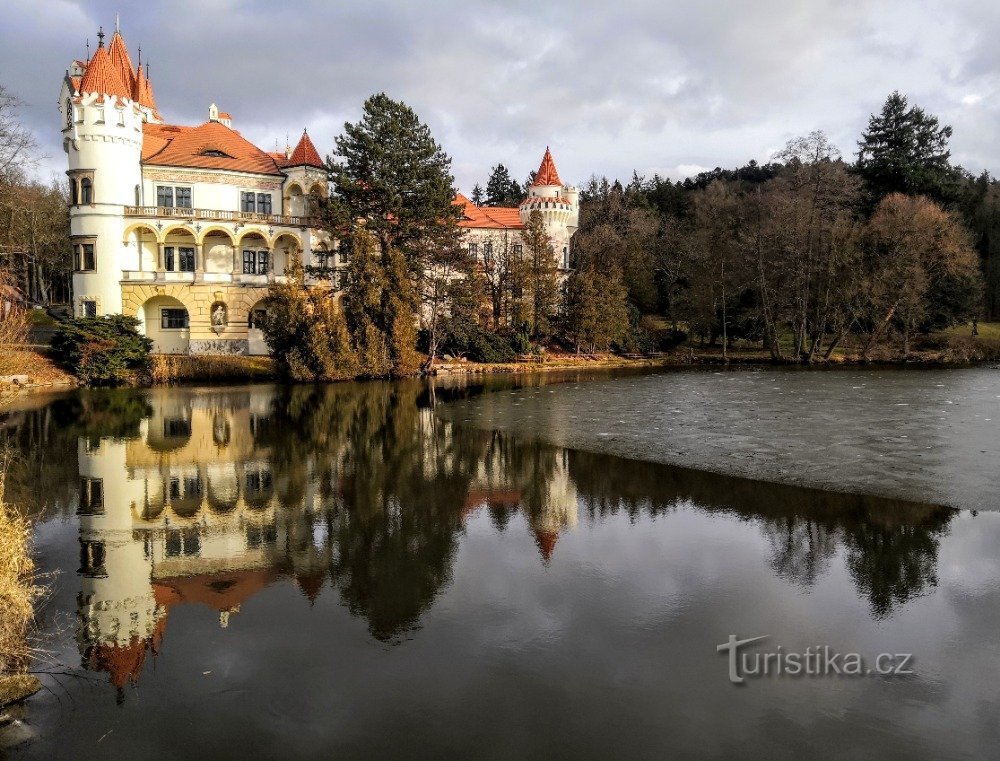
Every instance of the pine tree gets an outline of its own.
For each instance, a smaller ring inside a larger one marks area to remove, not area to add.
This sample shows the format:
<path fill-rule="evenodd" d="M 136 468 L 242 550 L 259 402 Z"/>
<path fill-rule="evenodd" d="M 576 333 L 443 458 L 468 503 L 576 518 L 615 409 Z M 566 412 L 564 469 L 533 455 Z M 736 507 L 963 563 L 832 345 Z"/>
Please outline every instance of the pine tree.
<path fill-rule="evenodd" d="M 566 323 L 568 337 L 575 343 L 578 353 L 584 345 L 593 350 L 606 350 L 610 344 L 622 341 L 628 334 L 630 327 L 628 304 L 628 293 L 620 270 L 615 266 L 605 273 L 593 266 L 572 272 L 567 282 Z"/>
<path fill-rule="evenodd" d="M 352 229 L 347 246 L 354 253 L 348 294 L 348 324 L 367 376 L 408 375 L 419 369 L 419 358 L 415 350 L 416 326 L 420 309 L 421 282 L 429 265 L 443 252 L 458 246 L 460 237 L 450 159 L 433 138 L 428 128 L 409 107 L 382 94 L 371 96 L 365 103 L 361 122 L 345 125 L 345 133 L 336 139 L 337 158 L 329 167 L 335 190 L 324 214 L 327 224 L 336 235 Z"/>
<path fill-rule="evenodd" d="M 549 334 L 551 327 L 551 319 L 556 313 L 558 308 L 559 286 L 558 271 L 553 247 L 541 214 L 538 210 L 533 210 L 522 233 L 525 250 L 525 257 L 529 275 L 530 300 L 530 321 L 532 336 L 536 340 Z"/>
<path fill-rule="evenodd" d="M 480 184 L 476 183 L 473 189 L 471 199 L 474 205 L 478 206 L 482 206 L 484 202 L 484 192 Z"/>
<path fill-rule="evenodd" d="M 937 118 L 916 106 L 909 107 L 907 98 L 897 91 L 888 97 L 880 113 L 870 117 L 869 125 L 858 144 L 859 148 L 857 170 L 864 181 L 869 211 L 874 209 L 883 198 L 892 193 L 901 193 L 905 195 L 926 195 L 939 202 L 946 203 L 955 197 L 956 173 L 949 162 L 948 142 L 952 135 L 951 126 L 940 126 Z"/>
<path fill-rule="evenodd" d="M 486 186 L 485 205 L 491 207 L 507 207 L 516 206 L 522 199 L 518 197 L 516 190 L 517 184 L 512 179 L 508 169 L 501 163 L 493 167 L 491 174 Z"/>

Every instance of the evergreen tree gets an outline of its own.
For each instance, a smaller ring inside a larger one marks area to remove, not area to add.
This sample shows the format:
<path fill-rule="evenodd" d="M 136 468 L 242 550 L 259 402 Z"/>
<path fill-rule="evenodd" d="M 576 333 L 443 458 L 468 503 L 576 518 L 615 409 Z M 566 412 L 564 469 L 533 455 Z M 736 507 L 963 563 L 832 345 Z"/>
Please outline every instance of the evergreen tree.
<path fill-rule="evenodd" d="M 522 233 L 525 250 L 525 262 L 528 268 L 531 299 L 530 304 L 530 321 L 532 336 L 536 340 L 549 334 L 551 329 L 551 319 L 557 311 L 559 295 L 559 282 L 555 254 L 541 214 L 538 210 L 533 210 Z"/>
<path fill-rule="evenodd" d="M 627 292 L 621 272 L 616 266 L 605 273 L 594 266 L 572 272 L 567 282 L 566 323 L 568 337 L 575 343 L 578 354 L 585 345 L 591 350 L 606 350 L 611 344 L 620 342 L 629 334 L 630 326 Z"/>
<path fill-rule="evenodd" d="M 510 207 L 517 206 L 525 196 L 517 182 L 513 180 L 507 168 L 501 163 L 494 166 L 487 184 L 484 205 L 491 207 Z"/>
<path fill-rule="evenodd" d="M 354 255 L 347 295 L 348 326 L 359 351 L 363 374 L 370 376 L 407 375 L 420 368 L 415 347 L 421 284 L 428 267 L 442 252 L 455 248 L 460 240 L 450 159 L 434 139 L 428 128 L 409 107 L 381 93 L 365 101 L 361 122 L 345 125 L 345 133 L 336 139 L 337 158 L 329 164 L 334 190 L 324 216 L 329 227 L 338 234 L 351 229 L 345 246 Z"/>
<path fill-rule="evenodd" d="M 955 199 L 957 174 L 949 162 L 948 142 L 952 135 L 951 126 L 940 126 L 938 119 L 917 106 L 909 106 L 907 98 L 897 91 L 888 97 L 880 113 L 870 117 L 869 125 L 858 144 L 859 148 L 857 169 L 865 184 L 868 210 L 873 210 L 883 198 L 892 193 L 901 193 L 905 195 L 925 195 L 941 203 L 947 203 Z"/>
<path fill-rule="evenodd" d="M 478 206 L 482 206 L 484 202 L 484 192 L 480 184 L 476 183 L 473 189 L 471 199 L 474 205 Z"/>

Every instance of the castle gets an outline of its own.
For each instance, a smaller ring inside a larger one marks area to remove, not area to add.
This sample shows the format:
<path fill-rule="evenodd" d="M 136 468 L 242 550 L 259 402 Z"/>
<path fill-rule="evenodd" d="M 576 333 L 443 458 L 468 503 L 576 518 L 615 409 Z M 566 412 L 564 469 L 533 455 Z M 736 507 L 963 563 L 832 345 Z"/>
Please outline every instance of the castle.
<path fill-rule="evenodd" d="M 259 326 L 270 284 L 283 281 L 290 258 L 299 256 L 303 263 L 342 271 L 347 265 L 336 244 L 311 216 L 313 204 L 328 195 L 328 175 L 319 153 L 305 130 L 295 147 L 268 153 L 234 130 L 232 117 L 212 103 L 206 122 L 196 126 L 172 125 L 163 120 L 141 57 L 135 65 L 117 28 L 107 47 L 100 32 L 98 49 L 87 61 L 74 60 L 66 73 L 59 99 L 64 150 L 68 156 L 71 238 L 73 249 L 73 308 L 76 316 L 134 315 L 158 354 L 268 354 Z M 547 148 L 527 199 L 517 208 L 480 208 L 461 195 L 456 197 L 469 254 L 487 267 L 497 244 L 520 250 L 520 233 L 532 211 L 541 212 L 561 268 L 569 269 L 569 245 L 578 222 L 579 191 L 563 184 Z"/>

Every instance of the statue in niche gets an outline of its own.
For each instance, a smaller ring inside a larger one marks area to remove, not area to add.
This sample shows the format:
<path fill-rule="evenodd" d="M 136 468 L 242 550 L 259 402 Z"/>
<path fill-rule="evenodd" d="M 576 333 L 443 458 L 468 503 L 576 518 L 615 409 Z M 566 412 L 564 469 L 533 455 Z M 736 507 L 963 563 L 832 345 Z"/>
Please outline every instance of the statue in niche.
<path fill-rule="evenodd" d="M 227 306 L 222 302 L 217 302 L 212 305 L 210 317 L 211 317 L 211 327 L 216 333 L 220 333 L 226 326 L 228 322 Z"/>

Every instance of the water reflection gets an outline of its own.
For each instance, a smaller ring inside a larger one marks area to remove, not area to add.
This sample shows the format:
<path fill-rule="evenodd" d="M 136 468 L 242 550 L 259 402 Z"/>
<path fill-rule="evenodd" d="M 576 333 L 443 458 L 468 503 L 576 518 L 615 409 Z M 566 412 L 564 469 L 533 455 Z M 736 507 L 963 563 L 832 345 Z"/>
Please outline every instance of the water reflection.
<path fill-rule="evenodd" d="M 106 673 L 121 698 L 124 686 L 138 682 L 147 660 L 169 645 L 168 622 L 180 606 L 209 608 L 222 628 L 238 626 L 241 607 L 278 579 L 292 579 L 310 604 L 331 593 L 355 616 L 364 619 L 372 638 L 392 645 L 408 638 L 449 581 L 464 528 L 472 515 L 484 512 L 499 533 L 521 520 L 531 531 L 540 565 L 555 563 L 561 534 L 579 523 L 598 524 L 608 515 L 655 516 L 690 508 L 733 516 L 759 528 L 768 537 L 770 571 L 806 590 L 817 584 L 840 551 L 857 593 L 868 601 L 872 618 L 883 618 L 936 584 L 938 545 L 955 513 L 950 508 L 775 485 L 560 448 L 509 434 L 457 425 L 436 414 L 434 407 L 452 396 L 476 392 L 474 386 L 432 388 L 417 382 L 292 388 L 180 389 L 78 395 L 19 418 L 7 431 L 26 451 L 25 437 L 54 458 L 72 440 L 76 451 L 52 483 L 75 483 L 80 549 L 77 640 L 85 668 Z M 28 471 L 40 466 L 29 458 L 22 466 Z"/>

